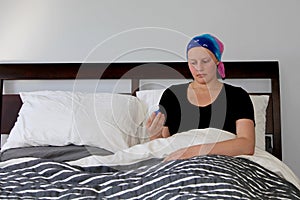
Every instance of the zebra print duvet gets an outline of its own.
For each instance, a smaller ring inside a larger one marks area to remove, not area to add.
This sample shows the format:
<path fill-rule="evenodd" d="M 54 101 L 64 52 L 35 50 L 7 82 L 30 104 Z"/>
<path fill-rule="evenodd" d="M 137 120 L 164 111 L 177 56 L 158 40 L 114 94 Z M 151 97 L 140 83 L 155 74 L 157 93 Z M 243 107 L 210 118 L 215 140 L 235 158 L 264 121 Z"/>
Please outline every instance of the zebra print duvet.
<path fill-rule="evenodd" d="M 253 161 L 243 158 L 215 155 L 195 157 L 187 160 L 180 160 L 143 166 L 138 168 L 124 171 L 105 166 L 81 167 L 77 166 L 73 166 L 65 162 L 59 162 L 47 159 L 36 159 L 13 165 L 4 167 L 0 169 L 0 199 L 300 199 L 300 192 L 294 185 Z"/>

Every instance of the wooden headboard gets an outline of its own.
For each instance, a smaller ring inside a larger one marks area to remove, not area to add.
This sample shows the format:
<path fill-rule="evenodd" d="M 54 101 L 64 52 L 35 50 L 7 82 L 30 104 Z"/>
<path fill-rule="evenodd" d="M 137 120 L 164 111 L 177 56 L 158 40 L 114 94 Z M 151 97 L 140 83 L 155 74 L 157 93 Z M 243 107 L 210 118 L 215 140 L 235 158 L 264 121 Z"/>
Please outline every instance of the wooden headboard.
<path fill-rule="evenodd" d="M 1 95 L 0 102 L 2 106 L 0 108 L 1 116 L 1 127 L 0 129 L 2 134 L 8 134 L 16 121 L 19 110 L 22 104 L 19 95 L 3 94 L 3 89 L 4 81 L 9 80 L 23 80 L 78 79 L 131 79 L 131 91 L 133 95 L 139 88 L 141 79 L 190 79 L 192 78 L 186 62 L 163 62 L 157 63 L 151 62 L 149 63 L 22 63 L 0 64 L 0 81 Z M 279 65 L 277 61 L 236 61 L 232 62 L 224 62 L 226 70 L 226 79 L 271 79 L 271 90 L 267 114 L 266 134 L 272 139 L 272 148 L 267 150 L 281 160 L 282 158 L 281 133 L 280 102 L 279 69 Z"/>

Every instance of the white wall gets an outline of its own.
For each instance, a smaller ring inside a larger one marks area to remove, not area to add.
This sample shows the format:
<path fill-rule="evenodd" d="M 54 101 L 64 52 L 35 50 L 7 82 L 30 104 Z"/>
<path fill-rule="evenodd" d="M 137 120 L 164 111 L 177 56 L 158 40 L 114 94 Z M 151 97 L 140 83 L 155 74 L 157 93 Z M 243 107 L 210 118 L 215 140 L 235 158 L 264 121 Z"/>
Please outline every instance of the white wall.
<path fill-rule="evenodd" d="M 22 1 L 12 0 L 0 0 L 0 62 L 48 62 L 105 61 L 173 61 L 184 60 L 185 54 L 185 46 L 190 37 L 205 32 L 210 32 L 220 37 L 225 44 L 224 60 L 280 60 L 281 97 L 283 141 L 283 159 L 296 173 L 300 178 L 300 160 L 298 154 L 300 150 L 298 129 L 300 108 L 299 104 L 300 100 L 299 88 L 300 82 L 300 68 L 299 63 L 300 29 L 298 24 L 300 1 L 296 0 L 246 0 L 216 0 L 204 1 L 198 0 L 182 1 L 176 0 L 154 1 L 145 1 L 139 0 L 123 1 L 109 0 L 105 1 L 91 0 L 35 0 Z"/>

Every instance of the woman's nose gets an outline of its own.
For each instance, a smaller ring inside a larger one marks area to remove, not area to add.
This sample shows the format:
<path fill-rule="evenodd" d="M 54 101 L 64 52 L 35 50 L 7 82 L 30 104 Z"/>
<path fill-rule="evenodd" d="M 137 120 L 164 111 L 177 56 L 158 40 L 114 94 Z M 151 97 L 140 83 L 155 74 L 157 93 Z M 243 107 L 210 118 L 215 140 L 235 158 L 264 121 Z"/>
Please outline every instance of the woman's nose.
<path fill-rule="evenodd" d="M 198 71 L 204 70 L 203 69 L 203 65 L 202 67 L 201 63 L 197 63 L 199 64 L 194 65 L 194 68 Z"/>

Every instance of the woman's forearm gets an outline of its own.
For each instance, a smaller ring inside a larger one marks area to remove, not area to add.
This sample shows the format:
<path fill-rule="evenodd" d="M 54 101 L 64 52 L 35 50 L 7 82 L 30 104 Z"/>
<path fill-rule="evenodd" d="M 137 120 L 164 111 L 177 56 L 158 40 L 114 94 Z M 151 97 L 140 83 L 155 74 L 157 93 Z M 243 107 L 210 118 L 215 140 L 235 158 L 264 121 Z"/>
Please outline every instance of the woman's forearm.
<path fill-rule="evenodd" d="M 198 155 L 216 154 L 223 155 L 233 156 L 242 155 L 253 155 L 255 146 L 253 142 L 250 141 L 246 138 L 237 138 L 235 139 L 229 140 L 215 143 L 199 145 L 196 145 L 195 148 L 197 148 Z"/>
<path fill-rule="evenodd" d="M 254 143 L 253 141 L 243 137 L 238 138 L 221 142 L 206 144 L 204 144 L 196 145 L 180 149 L 168 155 L 163 161 L 167 161 L 179 159 L 188 159 L 192 157 L 203 155 L 207 155 L 211 154 L 222 155 L 234 156 L 241 155 L 253 155 L 254 153 Z"/>

